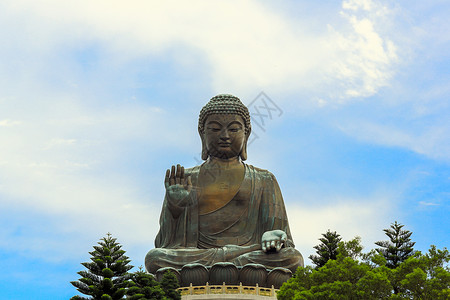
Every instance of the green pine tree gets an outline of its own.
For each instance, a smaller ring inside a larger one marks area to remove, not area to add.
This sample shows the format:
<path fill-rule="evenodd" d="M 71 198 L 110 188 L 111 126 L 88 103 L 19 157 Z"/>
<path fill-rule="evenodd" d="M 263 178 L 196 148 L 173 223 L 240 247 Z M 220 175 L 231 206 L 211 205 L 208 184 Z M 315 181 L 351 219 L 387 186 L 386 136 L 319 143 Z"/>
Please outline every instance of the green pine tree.
<path fill-rule="evenodd" d="M 164 290 L 165 296 L 168 299 L 180 300 L 181 299 L 181 295 L 177 288 L 179 288 L 179 284 L 177 279 L 174 273 L 173 273 L 169 271 L 165 272 L 160 284 L 161 284 L 162 289 Z"/>
<path fill-rule="evenodd" d="M 433 244 L 426 255 L 417 251 L 411 256 L 394 269 L 386 267 L 386 258 L 377 251 L 373 250 L 366 254 L 361 253 L 360 239 L 358 237 L 350 241 L 340 243 L 340 249 L 336 260 L 329 260 L 322 268 L 299 267 L 293 277 L 284 283 L 277 294 L 278 300 L 303 299 L 366 299 L 370 300 L 387 299 L 422 299 L 445 300 L 450 299 L 450 253 L 446 248 L 439 250 Z M 355 259 L 363 257 L 361 261 Z"/>
<path fill-rule="evenodd" d="M 131 279 L 127 293 L 127 299 L 136 300 L 146 300 L 155 299 L 160 300 L 164 299 L 165 293 L 158 282 L 154 279 L 153 275 L 145 272 L 141 266 L 138 271 L 132 274 Z"/>
<path fill-rule="evenodd" d="M 450 299 L 450 267 L 448 264 L 450 260 L 450 252 L 445 247 L 441 250 L 436 248 L 436 246 L 432 245 L 427 253 L 423 254 L 419 251 L 415 251 L 410 257 L 400 264 L 397 268 L 392 270 L 393 275 L 391 279 L 397 299 L 428 299 L 439 300 Z"/>
<path fill-rule="evenodd" d="M 71 298 L 75 300 L 80 299 L 92 299 L 111 300 L 122 299 L 125 294 L 128 281 L 131 276 L 128 272 L 133 266 L 127 264 L 131 261 L 125 255 L 125 251 L 120 249 L 122 247 L 108 232 L 107 237 L 102 238 L 94 248 L 94 251 L 90 252 L 91 256 L 91 262 L 85 262 L 81 264 L 88 270 L 77 272 L 82 277 L 77 281 L 72 281 L 71 284 L 76 287 L 79 292 L 92 297 L 89 298 L 75 296 Z"/>
<path fill-rule="evenodd" d="M 377 249 L 387 260 L 386 266 L 392 269 L 394 269 L 399 266 L 399 264 L 405 261 L 409 257 L 413 255 L 414 251 L 413 247 L 415 244 L 415 242 L 411 242 L 411 238 L 412 232 L 407 230 L 403 230 L 404 225 L 400 224 L 395 221 L 389 229 L 385 229 L 383 230 L 390 240 L 388 241 L 379 241 L 374 243 L 382 248 Z"/>
<path fill-rule="evenodd" d="M 340 236 L 336 231 L 332 232 L 328 229 L 327 232 L 321 235 L 324 236 L 318 240 L 322 241 L 319 245 L 313 246 L 316 250 L 317 255 L 310 255 L 309 258 L 316 266 L 317 269 L 325 265 L 329 259 L 335 260 L 337 258 L 339 243 L 341 240 Z"/>

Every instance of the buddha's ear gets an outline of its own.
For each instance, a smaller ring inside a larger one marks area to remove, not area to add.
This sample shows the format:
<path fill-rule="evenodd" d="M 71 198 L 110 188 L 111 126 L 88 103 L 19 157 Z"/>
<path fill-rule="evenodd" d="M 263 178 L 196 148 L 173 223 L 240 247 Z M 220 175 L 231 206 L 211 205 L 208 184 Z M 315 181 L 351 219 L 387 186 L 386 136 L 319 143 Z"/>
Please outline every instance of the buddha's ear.
<path fill-rule="evenodd" d="M 240 154 L 240 157 L 242 161 L 245 161 L 247 158 L 247 139 L 246 139 L 242 150 Z"/>
<path fill-rule="evenodd" d="M 202 144 L 202 149 L 201 156 L 202 160 L 207 160 L 209 156 L 204 138 L 204 133 L 203 135 L 200 131 L 199 133 L 201 138 Z"/>
<path fill-rule="evenodd" d="M 242 161 L 245 161 L 247 158 L 247 146 L 249 135 L 250 137 L 251 130 L 249 130 L 248 135 L 247 133 L 244 141 L 244 144 L 240 154 L 239 155 Z"/>

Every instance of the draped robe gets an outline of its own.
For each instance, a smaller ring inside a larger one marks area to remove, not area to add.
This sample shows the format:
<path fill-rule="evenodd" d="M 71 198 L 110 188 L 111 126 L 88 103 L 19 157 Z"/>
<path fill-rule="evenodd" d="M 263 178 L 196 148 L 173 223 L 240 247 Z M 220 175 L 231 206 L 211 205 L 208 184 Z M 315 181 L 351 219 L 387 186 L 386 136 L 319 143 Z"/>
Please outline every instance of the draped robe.
<path fill-rule="evenodd" d="M 160 218 L 160 229 L 155 241 L 155 249 L 150 250 L 145 259 L 146 268 L 151 273 L 155 273 L 157 269 L 168 266 L 180 269 L 183 265 L 194 262 L 209 266 L 217 262 L 229 261 L 238 266 L 242 266 L 248 263 L 259 263 L 270 269 L 277 267 L 284 267 L 294 271 L 299 266 L 303 266 L 303 259 L 300 253 L 295 250 L 280 189 L 274 175 L 268 171 L 244 164 L 245 168 L 244 178 L 239 190 L 233 199 L 220 208 L 213 212 L 200 215 L 198 207 L 200 193 L 198 179 L 201 166 L 185 170 L 185 175 L 191 177 L 193 187 L 190 193 L 187 206 L 182 207 L 170 202 L 166 194 Z M 280 252 L 270 251 L 266 253 L 261 250 L 261 238 L 264 233 L 272 230 L 281 230 L 285 232 L 288 238 Z"/>

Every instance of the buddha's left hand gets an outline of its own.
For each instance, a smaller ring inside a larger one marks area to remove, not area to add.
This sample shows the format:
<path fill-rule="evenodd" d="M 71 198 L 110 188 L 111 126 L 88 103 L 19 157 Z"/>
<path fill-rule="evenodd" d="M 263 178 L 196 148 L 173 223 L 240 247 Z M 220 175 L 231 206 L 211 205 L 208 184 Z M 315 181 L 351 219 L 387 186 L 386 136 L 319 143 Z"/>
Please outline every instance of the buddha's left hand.
<path fill-rule="evenodd" d="M 277 253 L 281 250 L 282 246 L 286 243 L 287 239 L 287 235 L 284 231 L 280 230 L 271 230 L 273 231 L 268 231 L 263 234 L 262 236 L 262 240 L 261 244 L 263 252 L 267 252 L 273 249 L 275 249 Z"/>

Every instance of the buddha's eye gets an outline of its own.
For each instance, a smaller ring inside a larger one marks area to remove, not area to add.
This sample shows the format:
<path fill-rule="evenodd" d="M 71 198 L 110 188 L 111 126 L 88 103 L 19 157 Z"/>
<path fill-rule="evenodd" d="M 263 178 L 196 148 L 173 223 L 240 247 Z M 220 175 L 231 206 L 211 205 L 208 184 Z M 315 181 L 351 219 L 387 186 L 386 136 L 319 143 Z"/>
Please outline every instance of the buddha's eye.
<path fill-rule="evenodd" d="M 240 131 L 241 130 L 243 129 L 239 126 L 235 125 L 234 125 L 230 127 L 229 126 L 229 131 L 235 133 Z"/>
<path fill-rule="evenodd" d="M 220 128 L 214 127 L 208 127 L 207 129 L 213 132 L 217 132 L 220 131 Z"/>

